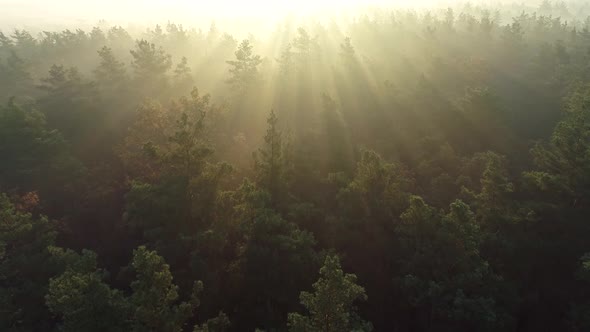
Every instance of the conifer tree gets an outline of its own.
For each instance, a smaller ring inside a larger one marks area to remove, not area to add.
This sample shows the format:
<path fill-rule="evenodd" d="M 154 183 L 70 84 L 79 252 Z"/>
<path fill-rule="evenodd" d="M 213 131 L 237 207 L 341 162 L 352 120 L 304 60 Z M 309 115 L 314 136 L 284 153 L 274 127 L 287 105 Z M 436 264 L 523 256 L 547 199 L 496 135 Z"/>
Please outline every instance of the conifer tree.
<path fill-rule="evenodd" d="M 168 87 L 169 81 L 167 73 L 171 69 L 172 65 L 171 55 L 165 52 L 163 48 L 156 45 L 145 40 L 138 40 L 134 49 L 130 51 L 133 58 L 132 65 L 134 69 L 136 83 L 140 88 L 142 92 L 152 97 L 157 97 L 161 95 L 161 91 Z"/>
<path fill-rule="evenodd" d="M 182 57 L 180 62 L 177 65 L 174 71 L 174 76 L 173 78 L 174 84 L 178 90 L 182 93 L 186 90 L 191 88 L 194 82 L 192 75 L 191 69 L 188 65 L 188 60 L 186 57 Z"/>
<path fill-rule="evenodd" d="M 50 260 L 50 254 L 47 247 L 54 244 L 56 236 L 55 225 L 45 217 L 34 218 L 30 213 L 19 211 L 6 195 L 0 193 L 0 330 L 7 331 L 27 331 L 48 328 L 49 314 L 43 304 L 43 297 L 47 290 L 47 282 L 56 269 Z"/>
<path fill-rule="evenodd" d="M 125 65 L 123 63 L 116 59 L 111 48 L 105 46 L 97 51 L 100 58 L 100 62 L 99 66 L 95 69 L 94 73 L 99 84 L 104 87 L 115 87 L 119 86 L 127 80 Z"/>
<path fill-rule="evenodd" d="M 132 295 L 126 296 L 120 291 L 112 288 L 103 281 L 107 275 L 106 271 L 97 268 L 96 253 L 86 250 L 79 254 L 71 250 L 65 250 L 53 247 L 50 249 L 55 261 L 64 266 L 64 272 L 50 280 L 49 291 L 46 297 L 46 303 L 51 312 L 61 319 L 60 331 L 147 331 L 178 332 L 183 331 L 189 319 L 193 317 L 196 309 L 201 304 L 198 297 L 204 286 L 200 280 L 194 283 L 190 301 L 179 302 L 179 287 L 172 283 L 173 278 L 168 264 L 155 251 L 151 251 L 142 246 L 134 250 L 130 269 L 136 273 L 136 280 L 131 283 Z M 203 332 L 225 332 L 230 324 L 228 317 L 221 311 L 218 316 L 207 321 L 203 325 L 194 325 L 194 331 Z"/>
<path fill-rule="evenodd" d="M 233 86 L 238 91 L 242 91 L 257 80 L 258 72 L 258 67 L 262 62 L 260 55 L 254 55 L 252 50 L 253 46 L 247 38 L 240 44 L 238 49 L 235 53 L 236 60 L 226 61 L 231 67 L 229 70 L 230 74 L 230 77 L 227 82 Z"/>
<path fill-rule="evenodd" d="M 65 332 L 86 331 L 129 331 L 129 322 L 130 308 L 127 300 L 121 292 L 113 289 L 102 280 L 106 277 L 106 272 L 97 268 L 97 255 L 93 252 L 86 250 L 79 254 L 71 250 L 52 247 L 51 250 L 54 260 L 58 261 L 65 266 L 65 270 L 62 274 L 51 279 L 49 283 L 49 290 L 45 298 L 47 306 L 52 313 L 62 319 L 58 329 Z"/>
<path fill-rule="evenodd" d="M 363 287 L 356 284 L 356 276 L 352 274 L 346 274 L 342 271 L 338 256 L 327 256 L 324 264 L 320 271 L 320 279 L 313 285 L 314 293 L 301 292 L 300 299 L 302 305 L 306 307 L 309 314 L 303 315 L 296 313 L 289 313 L 289 331 L 294 332 L 320 331 L 325 332 L 354 331 L 372 331 L 372 325 L 364 321 L 358 316 L 354 305 L 356 301 L 366 301 L 367 297 Z"/>
<path fill-rule="evenodd" d="M 284 147 L 282 141 L 282 134 L 278 127 L 278 118 L 273 109 L 267 119 L 268 128 L 264 139 L 265 144 L 254 153 L 255 165 L 255 169 L 259 185 L 270 193 L 271 197 L 271 204 L 276 207 L 282 195 L 284 175 Z"/>

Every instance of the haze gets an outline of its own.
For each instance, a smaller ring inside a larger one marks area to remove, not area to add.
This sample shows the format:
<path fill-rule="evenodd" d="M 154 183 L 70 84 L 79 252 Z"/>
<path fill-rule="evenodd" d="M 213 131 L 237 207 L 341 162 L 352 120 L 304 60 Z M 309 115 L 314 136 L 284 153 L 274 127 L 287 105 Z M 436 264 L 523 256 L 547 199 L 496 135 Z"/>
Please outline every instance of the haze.
<path fill-rule="evenodd" d="M 9 20 L 9 24 L 22 25 L 24 19 L 29 24 L 39 19 L 43 22 L 54 24 L 63 24 L 63 19 L 72 22 L 95 21 L 101 19 L 119 22 L 146 22 L 152 20 L 177 20 L 188 21 L 197 18 L 219 19 L 228 18 L 243 18 L 254 17 L 274 20 L 287 14 L 308 14 L 337 9 L 341 11 L 360 6 L 397 4 L 398 5 L 409 4 L 405 1 L 369 0 L 365 1 L 355 0 L 340 0 L 314 1 L 310 0 L 294 1 L 283 1 L 261 0 L 250 1 L 228 0 L 209 1 L 185 0 L 124 0 L 120 1 L 112 0 L 97 1 L 83 0 L 66 0 L 50 1 L 28 0 L 1 0 L 0 4 L 1 8 L 0 17 L 4 25 Z M 423 0 L 412 3 L 419 4 Z"/>
<path fill-rule="evenodd" d="M 245 0 L 143 0 L 63 1 L 0 0 L 0 331 L 17 332 L 347 332 L 562 332 L 590 332 L 590 0 L 475 1 Z"/>

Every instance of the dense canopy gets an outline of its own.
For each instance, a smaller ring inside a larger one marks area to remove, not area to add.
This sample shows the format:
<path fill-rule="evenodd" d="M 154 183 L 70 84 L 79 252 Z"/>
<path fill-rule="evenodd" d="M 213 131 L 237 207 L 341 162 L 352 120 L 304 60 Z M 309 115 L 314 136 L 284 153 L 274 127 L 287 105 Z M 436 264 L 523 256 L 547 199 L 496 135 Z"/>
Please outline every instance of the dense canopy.
<path fill-rule="evenodd" d="M 586 1 L 544 1 L 532 5 L 471 3 L 415 8 L 373 7 L 339 16 L 287 16 L 259 35 L 213 22 L 208 30 L 175 23 L 124 27 L 101 21 L 90 29 L 73 25 L 61 31 L 40 25 L 0 31 L 0 331 L 154 331 L 173 332 L 288 331 L 325 332 L 356 331 L 440 332 L 503 331 L 586 331 L 590 330 L 590 26 L 590 7 Z"/>

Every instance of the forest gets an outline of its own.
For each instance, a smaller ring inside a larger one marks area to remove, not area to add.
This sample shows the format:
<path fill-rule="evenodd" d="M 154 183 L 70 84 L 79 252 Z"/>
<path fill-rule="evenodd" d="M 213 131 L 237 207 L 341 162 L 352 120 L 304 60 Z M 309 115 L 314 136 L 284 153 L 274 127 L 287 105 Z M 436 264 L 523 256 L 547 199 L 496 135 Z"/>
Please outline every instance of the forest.
<path fill-rule="evenodd" d="M 0 30 L 0 331 L 10 331 L 297 332 L 354 332 L 590 331 L 590 184 L 590 4 L 586 1 L 544 1 L 533 3 L 457 3 L 451 7 L 407 8 L 368 8 L 353 15 L 328 17 L 284 17 L 264 34 L 232 29 L 210 21 L 204 30 L 171 21 L 142 27 L 113 25 L 104 20 L 87 29 L 74 26 L 60 30 L 44 30 L 44 26 Z"/>

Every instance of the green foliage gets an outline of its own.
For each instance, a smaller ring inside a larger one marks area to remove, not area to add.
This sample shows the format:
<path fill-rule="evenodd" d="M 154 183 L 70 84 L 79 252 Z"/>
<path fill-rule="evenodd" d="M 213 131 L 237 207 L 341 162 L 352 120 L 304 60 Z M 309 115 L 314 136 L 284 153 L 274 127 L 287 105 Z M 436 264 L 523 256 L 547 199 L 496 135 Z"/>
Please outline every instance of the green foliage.
<path fill-rule="evenodd" d="M 94 74 L 96 77 L 98 84 L 105 88 L 115 89 L 115 88 L 123 86 L 126 82 L 127 78 L 125 64 L 116 59 L 111 48 L 105 46 L 97 52 L 100 58 L 100 65 L 95 69 Z"/>
<path fill-rule="evenodd" d="M 586 87 L 580 91 L 572 98 L 569 111 L 564 119 L 557 125 L 549 143 L 545 145 L 538 144 L 532 151 L 537 168 L 536 171 L 525 173 L 525 177 L 541 189 L 547 191 L 552 191 L 563 199 L 568 198 L 566 204 L 573 206 L 586 203 L 585 201 L 590 193 L 586 190 L 590 181 L 588 177 L 590 164 L 590 131 L 589 127 L 590 119 L 590 105 L 588 101 L 590 90 Z"/>
<path fill-rule="evenodd" d="M 281 203 L 284 198 L 285 182 L 285 164 L 284 151 L 285 147 L 282 141 L 282 133 L 278 126 L 278 118 L 273 109 L 267 119 L 268 126 L 266 134 L 264 138 L 264 145 L 254 154 L 256 178 L 259 185 L 268 191 L 271 197 L 271 204 L 276 207 Z"/>
<path fill-rule="evenodd" d="M 182 57 L 180 62 L 179 62 L 174 70 L 174 74 L 173 81 L 176 88 L 183 92 L 193 87 L 194 80 L 193 79 L 191 69 L 188 64 L 188 60 L 186 57 Z"/>
<path fill-rule="evenodd" d="M 360 160 L 357 165 L 354 177 L 347 187 L 342 190 L 339 195 L 342 209 L 347 212 L 348 216 L 360 219 L 368 218 L 372 219 L 376 222 L 390 220 L 397 217 L 404 210 L 407 205 L 408 197 L 408 191 L 411 189 L 413 181 L 409 174 L 403 168 L 403 166 L 395 163 L 388 163 L 376 152 L 367 150 L 363 152 Z"/>
<path fill-rule="evenodd" d="M 181 224 L 184 216 L 183 211 L 183 207 L 187 204 L 183 195 L 186 190 L 186 184 L 180 181 L 172 181 L 172 180 L 160 185 L 154 185 L 137 181 L 131 183 L 130 189 L 126 196 L 126 220 L 133 229 L 143 231 L 145 239 L 151 241 L 159 247 L 174 236 L 177 232 L 182 231 Z"/>
<path fill-rule="evenodd" d="M 131 286 L 133 293 L 130 300 L 134 307 L 134 331 L 181 331 L 187 320 L 191 317 L 196 303 L 184 302 L 176 304 L 179 296 L 178 291 L 178 287 L 172 283 L 172 275 L 170 272 L 169 267 L 164 261 L 162 257 L 158 256 L 156 252 L 150 251 L 144 247 L 140 247 L 134 251 L 132 266 L 137 275 L 137 280 L 132 283 Z M 202 284 L 198 283 L 195 286 L 195 290 L 202 288 Z"/>
<path fill-rule="evenodd" d="M 219 187 L 233 168 L 227 163 L 211 163 L 214 150 L 210 145 L 211 126 L 207 119 L 208 115 L 214 116 L 215 107 L 210 104 L 209 95 L 201 96 L 195 88 L 189 98 L 183 97 L 167 111 L 156 105 L 146 105 L 136 125 L 130 132 L 125 145 L 121 149 L 121 157 L 130 168 L 130 175 L 135 178 L 126 197 L 126 219 L 132 228 L 142 232 L 145 239 L 155 246 L 168 259 L 174 263 L 188 249 L 175 240 L 179 234 L 186 236 L 188 241 L 195 238 L 202 227 L 210 224 L 217 200 Z"/>
<path fill-rule="evenodd" d="M 208 111 L 210 111 L 210 95 L 200 96 L 198 90 L 194 89 L 191 93 L 190 99 L 184 97 L 180 99 L 179 106 L 179 115 L 173 128 L 169 139 L 171 144 L 170 153 L 165 157 L 170 164 L 174 167 L 173 171 L 188 177 L 200 174 L 204 168 L 206 158 L 210 156 L 213 152 L 206 139 L 205 120 Z"/>
<path fill-rule="evenodd" d="M 258 75 L 258 67 L 262 62 L 261 56 L 253 54 L 253 46 L 247 38 L 240 44 L 238 49 L 235 53 L 236 60 L 226 61 L 231 67 L 229 71 L 231 77 L 227 81 L 233 88 L 239 92 L 243 92 L 245 90 L 251 85 L 256 83 L 259 78 Z"/>
<path fill-rule="evenodd" d="M 362 321 L 359 317 L 353 304 L 357 301 L 366 301 L 367 297 L 363 287 L 356 284 L 356 276 L 352 274 L 345 274 L 342 270 L 337 256 L 327 256 L 324 264 L 320 271 L 320 279 L 313 285 L 314 293 L 301 292 L 300 299 L 302 304 L 309 313 L 308 317 L 294 312 L 289 314 L 289 331 L 323 331 L 327 332 L 338 331 L 372 331 L 372 324 Z"/>
<path fill-rule="evenodd" d="M 39 98 L 38 104 L 41 112 L 45 115 L 47 123 L 50 128 L 59 130 L 72 146 L 76 155 L 85 160 L 96 160 L 110 151 L 106 151 L 96 144 L 97 134 L 92 129 L 98 124 L 104 124 L 107 119 L 107 112 L 100 107 L 99 94 L 94 83 L 84 78 L 76 67 L 67 68 L 61 65 L 52 65 L 46 77 L 41 79 L 40 90 L 44 92 L 43 96 Z M 106 139 L 108 133 L 102 133 L 99 137 Z M 93 149 L 88 149 L 91 145 Z"/>
<path fill-rule="evenodd" d="M 128 320 L 130 310 L 129 305 L 121 292 L 112 289 L 104 282 L 105 272 L 97 269 L 96 254 L 86 250 L 79 254 L 72 251 L 58 248 L 50 248 L 56 260 L 65 265 L 65 271 L 60 275 L 51 279 L 49 283 L 49 291 L 45 298 L 47 306 L 52 313 L 61 318 L 62 322 L 58 328 L 62 331 L 128 331 L 130 326 Z"/>
<path fill-rule="evenodd" d="M 41 189 L 48 189 L 47 186 L 41 186 L 42 182 L 48 183 L 46 178 L 49 173 L 58 178 L 59 167 L 69 162 L 65 143 L 59 132 L 48 129 L 43 115 L 35 110 L 27 110 L 17 105 L 12 99 L 7 105 L 0 107 L 0 154 L 2 158 L 0 165 L 0 190 L 8 191 L 17 189 L 23 192 Z"/>
<path fill-rule="evenodd" d="M 4 34 L 5 33 L 0 32 L 0 46 L 3 48 L 9 48 L 13 46 L 14 44 L 13 40 Z"/>
<path fill-rule="evenodd" d="M 232 318 L 236 325 L 248 329 L 258 327 L 269 329 L 277 329 L 284 325 L 284 318 L 287 312 L 293 310 L 296 305 L 297 290 L 303 288 L 311 282 L 310 276 L 317 267 L 317 255 L 314 249 L 316 243 L 312 234 L 299 229 L 295 224 L 284 219 L 271 208 L 270 195 L 247 180 L 238 190 L 222 194 L 221 209 L 232 209 L 221 215 L 228 228 L 230 241 L 235 238 L 235 250 L 237 254 L 231 268 L 232 296 L 237 296 L 232 305 L 244 308 Z M 261 269 L 260 266 L 273 266 L 273 269 Z"/>
<path fill-rule="evenodd" d="M 344 172 L 349 175 L 352 173 L 354 165 L 353 158 L 352 144 L 348 130 L 342 114 L 338 109 L 336 102 L 330 96 L 322 95 L 323 110 L 322 115 L 325 134 L 321 139 L 325 141 L 328 157 L 329 155 L 328 168 L 329 172 Z"/>
<path fill-rule="evenodd" d="M 171 55 L 165 52 L 162 47 L 156 47 L 156 45 L 145 40 L 138 40 L 134 49 L 130 51 L 133 58 L 132 65 L 134 69 L 134 79 L 137 87 L 142 94 L 149 96 L 154 94 L 161 89 L 167 88 L 169 81 L 167 74 L 172 65 Z"/>
<path fill-rule="evenodd" d="M 480 205 L 480 212 L 490 217 L 496 214 L 502 214 L 507 215 L 505 209 L 509 203 L 510 195 L 514 190 L 514 186 L 509 180 L 505 163 L 505 158 L 494 153 L 487 153 L 484 157 L 486 161 L 485 168 L 480 181 L 481 189 L 479 194 L 477 194 L 477 200 Z"/>
<path fill-rule="evenodd" d="M 197 325 L 194 327 L 193 332 L 225 332 L 229 330 L 230 325 L 230 321 L 228 317 L 225 313 L 221 312 L 220 311 L 219 316 L 208 320 L 203 324 L 199 326 Z"/>
<path fill-rule="evenodd" d="M 409 208 L 401 215 L 402 223 L 395 229 L 400 239 L 399 258 L 401 277 L 395 280 L 398 284 L 408 306 L 412 307 L 422 319 L 418 326 L 422 328 L 432 327 L 441 328 L 454 326 L 454 330 L 494 330 L 511 322 L 505 318 L 501 308 L 497 307 L 494 298 L 498 279 L 491 271 L 488 263 L 481 257 L 480 248 L 483 239 L 481 231 L 474 214 L 466 204 L 461 201 L 452 203 L 448 214 L 442 215 L 435 209 L 429 206 L 419 197 L 411 197 Z"/>
<path fill-rule="evenodd" d="M 0 195 L 0 330 L 15 331 L 204 331 L 369 330 L 360 315 L 380 331 L 587 331 L 589 323 L 588 242 L 589 144 L 590 8 L 581 0 L 564 3 L 545 1 L 537 8 L 528 4 L 455 4 L 448 8 L 355 10 L 350 17 L 286 18 L 269 31 L 238 42 L 228 29 L 244 34 L 240 21 L 204 31 L 171 23 L 129 30 L 100 21 L 92 30 L 33 28 L 38 34 L 20 29 L 0 34 L 0 100 L 10 100 L 0 107 L 0 191 L 7 192 L 14 203 Z M 299 290 L 310 290 L 323 251 L 340 253 L 345 267 L 357 275 L 364 289 L 345 273 L 331 254 L 313 291 L 300 296 L 307 313 L 287 315 L 304 309 L 298 302 Z M 140 244 L 129 267 L 127 255 Z"/>
<path fill-rule="evenodd" d="M 270 328 L 277 328 L 284 324 L 284 314 L 293 308 L 297 290 L 310 281 L 308 275 L 304 271 L 311 273 L 316 264 L 316 255 L 313 248 L 315 241 L 311 233 L 299 230 L 295 225 L 286 221 L 279 216 L 269 211 L 260 213 L 251 224 L 247 233 L 247 239 L 242 248 L 243 252 L 238 259 L 240 266 L 240 272 L 244 279 L 243 283 L 247 296 L 246 301 L 251 302 L 252 318 Z M 273 269 L 260 270 L 260 266 L 273 266 Z"/>
<path fill-rule="evenodd" d="M 62 274 L 50 280 L 49 291 L 45 298 L 49 310 L 61 319 L 60 330 L 65 331 L 183 331 L 189 319 L 193 318 L 194 312 L 200 304 L 198 297 L 203 289 L 203 284 L 199 281 L 194 283 L 190 302 L 179 302 L 179 289 L 172 281 L 173 277 L 164 259 L 155 252 L 141 246 L 134 251 L 131 266 L 136 275 L 136 280 L 131 283 L 132 294 L 126 297 L 123 292 L 111 288 L 104 280 L 108 276 L 106 271 L 97 268 L 96 254 L 85 249 L 80 255 L 71 250 L 66 250 L 54 247 L 50 249 L 54 258 L 65 270 Z M 202 325 L 196 325 L 193 331 L 206 332 L 225 332 L 230 325 L 229 318 L 221 311 L 218 317 L 210 319 Z"/>
<path fill-rule="evenodd" d="M 16 96 L 27 96 L 33 93 L 31 88 L 33 81 L 30 71 L 30 64 L 18 55 L 14 50 L 10 50 L 8 57 L 6 59 L 4 65 L 0 60 L 0 76 L 3 78 L 0 82 L 0 100 L 3 102 L 5 98 Z M 0 44 L 2 44 L 2 38 L 0 35 Z"/>
<path fill-rule="evenodd" d="M 34 217 L 29 213 L 18 210 L 5 194 L 0 194 L 0 309 L 0 329 L 7 331 L 22 331 L 41 330 L 49 328 L 49 314 L 43 304 L 43 297 L 47 291 L 49 279 L 56 270 L 56 266 L 51 262 L 48 247 L 53 245 L 56 237 L 56 226 L 45 217 Z"/>
<path fill-rule="evenodd" d="M 141 40 L 136 43 L 136 48 L 130 52 L 133 57 L 133 66 L 135 70 L 136 78 L 141 80 L 165 75 L 168 70 L 170 69 L 172 64 L 170 55 L 165 53 L 163 49 L 145 40 Z"/>

